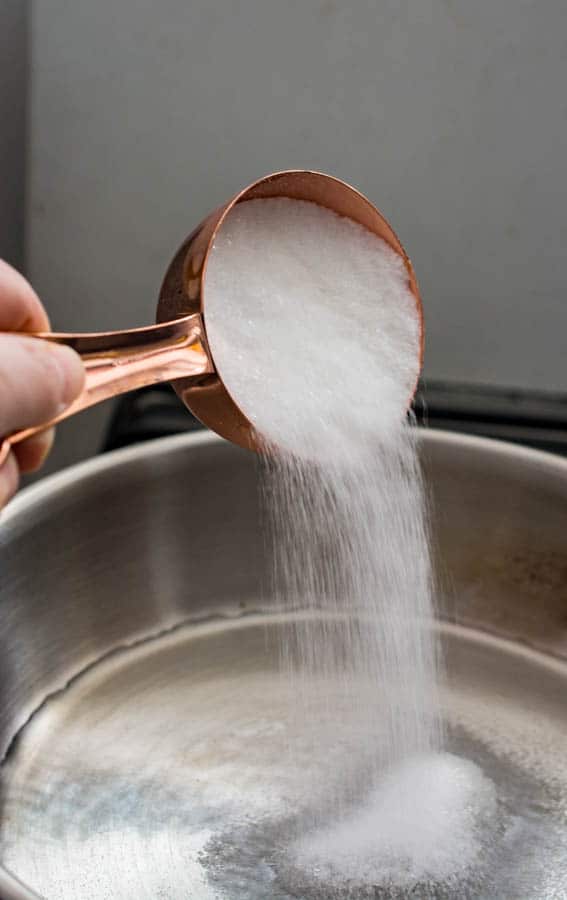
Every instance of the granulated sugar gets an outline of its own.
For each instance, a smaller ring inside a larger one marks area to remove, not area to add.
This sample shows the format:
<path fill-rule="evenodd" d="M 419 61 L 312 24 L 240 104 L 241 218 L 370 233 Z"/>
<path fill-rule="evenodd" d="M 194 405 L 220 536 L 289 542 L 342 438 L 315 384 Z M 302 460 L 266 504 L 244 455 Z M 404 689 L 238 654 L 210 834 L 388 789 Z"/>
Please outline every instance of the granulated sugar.
<path fill-rule="evenodd" d="M 274 590 L 283 608 L 300 608 L 323 615 L 303 618 L 281 648 L 282 674 L 290 686 L 294 717 L 310 737 L 314 759 L 327 753 L 328 728 L 320 729 L 321 710 L 340 732 L 366 733 L 365 770 L 344 772 L 334 785 L 305 784 L 306 799 L 325 796 L 325 804 L 311 803 L 310 821 L 290 851 L 291 863 L 319 868 L 330 879 L 346 877 L 346 869 L 354 864 L 359 876 L 395 883 L 398 864 L 400 885 L 408 874 L 442 880 L 475 854 L 473 793 L 485 782 L 474 766 L 443 757 L 438 695 L 438 647 L 432 630 L 433 602 L 425 499 L 413 430 L 406 422 L 406 412 L 420 365 L 420 321 L 403 259 L 381 240 L 356 224 L 314 204 L 280 198 L 249 201 L 235 206 L 217 237 L 206 271 L 205 294 L 206 326 L 212 353 L 225 385 L 271 451 L 263 476 L 267 523 L 271 544 Z M 434 836 L 446 843 L 442 851 L 427 834 L 426 820 L 435 823 Z M 337 685 L 346 714 L 336 721 Z M 312 716 L 313 684 L 318 684 L 318 716 Z M 360 684 L 372 684 L 372 691 L 360 691 Z"/>
<path fill-rule="evenodd" d="M 403 260 L 389 246 L 362 227 L 313 203 L 278 198 L 243 202 L 232 211 L 216 239 L 205 276 L 205 321 L 213 358 L 229 393 L 266 440 L 295 454 L 320 458 L 357 458 L 369 438 L 398 427 L 419 375 L 419 320 Z"/>
<path fill-rule="evenodd" d="M 432 881 L 454 884 L 459 877 L 467 879 L 482 850 L 483 829 L 493 820 L 496 809 L 496 795 L 492 783 L 484 777 L 476 765 L 448 754 L 436 754 L 407 760 L 385 774 L 382 780 L 369 796 L 364 806 L 336 825 L 329 826 L 299 842 L 292 855 L 296 866 L 313 882 L 321 884 L 348 885 L 351 890 L 358 885 L 394 885 L 398 888 L 414 888 L 416 884 L 429 885 Z"/>

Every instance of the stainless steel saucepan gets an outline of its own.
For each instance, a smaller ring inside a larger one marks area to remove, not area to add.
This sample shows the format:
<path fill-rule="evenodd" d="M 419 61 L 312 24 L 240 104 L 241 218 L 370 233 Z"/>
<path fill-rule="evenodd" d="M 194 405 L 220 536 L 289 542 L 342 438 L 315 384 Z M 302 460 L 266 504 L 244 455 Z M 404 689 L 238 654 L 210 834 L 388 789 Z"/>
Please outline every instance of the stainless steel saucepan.
<path fill-rule="evenodd" d="M 207 434 L 156 441 L 91 460 L 24 491 L 0 518 L 0 787 L 0 896 L 6 900 L 40 897 L 50 900 L 220 900 L 282 900 L 319 895 L 294 892 L 277 849 L 284 835 L 292 833 L 301 804 L 299 776 L 283 750 L 295 725 L 286 715 L 285 687 L 277 672 L 275 647 L 281 630 L 293 627 L 295 614 L 279 611 L 269 593 L 258 504 L 258 462 L 254 455 Z M 440 620 L 448 679 L 442 695 L 450 749 L 475 760 L 497 784 L 499 828 L 487 837 L 481 873 L 458 897 L 527 899 L 567 897 L 567 463 L 557 458 L 478 439 L 424 431 L 421 445 L 434 505 L 433 537 L 440 583 Z M 302 777 L 335 777 L 344 760 L 356 766 L 359 743 L 338 719 L 329 741 L 331 761 L 303 759 Z"/>

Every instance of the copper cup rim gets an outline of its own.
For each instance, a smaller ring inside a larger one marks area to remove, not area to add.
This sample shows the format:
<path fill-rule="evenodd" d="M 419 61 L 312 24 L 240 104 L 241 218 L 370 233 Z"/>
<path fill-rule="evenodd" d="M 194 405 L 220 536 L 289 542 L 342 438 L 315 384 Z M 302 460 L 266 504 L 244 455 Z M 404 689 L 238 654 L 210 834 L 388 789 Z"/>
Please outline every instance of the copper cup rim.
<path fill-rule="evenodd" d="M 408 276 L 408 283 L 416 304 L 419 330 L 419 354 L 415 384 L 408 399 L 408 410 L 418 385 L 424 354 L 424 322 L 422 302 L 414 270 L 405 248 L 393 228 L 377 207 L 360 191 L 348 183 L 332 175 L 309 169 L 289 169 L 270 173 L 254 181 L 239 191 L 228 201 L 215 209 L 190 236 L 180 250 L 188 247 L 183 265 L 184 284 L 188 283 L 187 267 L 192 268 L 191 240 L 211 223 L 206 245 L 199 254 L 198 267 L 198 289 L 193 300 L 187 294 L 186 303 L 178 312 L 183 315 L 190 311 L 201 313 L 205 342 L 215 373 L 198 386 L 181 382 L 173 385 L 183 401 L 198 419 L 225 437 L 242 446 L 262 452 L 266 450 L 265 443 L 224 382 L 222 372 L 218 369 L 207 333 L 206 308 L 206 282 L 208 262 L 217 236 L 231 213 L 239 203 L 258 198 L 257 192 L 264 186 L 276 182 L 306 179 L 320 183 L 322 188 L 332 185 L 343 195 L 349 195 L 359 207 L 366 209 L 370 218 L 380 223 L 380 231 L 366 225 L 358 218 L 343 213 L 333 204 L 319 203 L 337 214 L 351 219 L 383 239 L 403 260 Z M 283 191 L 268 196 L 290 196 Z M 318 202 L 307 197 L 300 197 L 309 202 Z"/>

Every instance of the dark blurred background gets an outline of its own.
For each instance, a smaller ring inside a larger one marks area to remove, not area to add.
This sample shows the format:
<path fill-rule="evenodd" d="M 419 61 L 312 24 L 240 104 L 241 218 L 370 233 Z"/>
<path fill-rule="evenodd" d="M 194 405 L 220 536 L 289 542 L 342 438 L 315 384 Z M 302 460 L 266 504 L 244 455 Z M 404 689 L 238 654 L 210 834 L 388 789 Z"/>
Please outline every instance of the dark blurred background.
<path fill-rule="evenodd" d="M 498 0 L 489 4 L 461 0 L 259 0 L 120 0 L 2 0 L 0 7 L 0 254 L 25 271 L 45 301 L 55 328 L 72 330 L 110 329 L 152 322 L 160 279 L 174 249 L 202 216 L 245 184 L 270 171 L 290 167 L 314 168 L 336 174 L 367 193 L 394 225 L 412 257 L 423 293 L 427 331 L 425 386 L 431 385 L 434 417 L 438 406 L 479 408 L 482 417 L 495 401 L 505 416 L 526 403 L 563 429 L 567 384 L 567 308 L 566 285 L 567 34 L 565 0 Z M 105 405 L 61 426 L 50 470 L 89 455 L 99 448 L 112 409 Z"/>

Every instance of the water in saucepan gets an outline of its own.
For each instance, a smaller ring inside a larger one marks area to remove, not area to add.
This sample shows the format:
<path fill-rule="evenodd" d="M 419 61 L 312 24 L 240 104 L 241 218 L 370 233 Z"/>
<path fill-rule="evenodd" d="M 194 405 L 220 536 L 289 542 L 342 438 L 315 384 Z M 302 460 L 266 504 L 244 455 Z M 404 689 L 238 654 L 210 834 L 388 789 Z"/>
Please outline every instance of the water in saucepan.
<path fill-rule="evenodd" d="M 406 408 L 418 375 L 420 360 L 420 318 L 403 259 L 385 242 L 353 222 L 315 204 L 282 198 L 243 202 L 233 209 L 215 241 L 206 272 L 206 326 L 213 356 L 226 387 L 270 450 L 262 475 L 273 580 L 272 586 L 283 608 L 305 610 L 280 644 L 281 672 L 290 688 L 292 731 L 310 742 L 313 758 L 328 756 L 333 721 L 338 732 L 365 733 L 364 767 L 343 765 L 339 778 L 321 784 L 312 772 L 305 788 L 307 814 L 289 839 L 281 865 L 294 889 L 327 898 L 333 892 L 408 888 L 421 884 L 456 884 L 474 868 L 480 848 L 479 831 L 494 814 L 493 787 L 474 764 L 445 752 L 438 697 L 441 662 L 434 630 L 434 588 L 428 540 L 426 491 L 422 480 L 414 431 L 406 419 Z M 294 742 L 281 749 L 294 759 Z M 360 683 L 373 686 L 361 693 Z"/>

